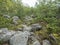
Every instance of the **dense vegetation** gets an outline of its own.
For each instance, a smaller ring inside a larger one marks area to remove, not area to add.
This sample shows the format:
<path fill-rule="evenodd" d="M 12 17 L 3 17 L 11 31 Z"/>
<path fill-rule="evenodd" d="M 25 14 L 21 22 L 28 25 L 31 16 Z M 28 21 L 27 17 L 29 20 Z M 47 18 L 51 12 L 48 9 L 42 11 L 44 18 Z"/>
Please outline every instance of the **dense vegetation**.
<path fill-rule="evenodd" d="M 34 23 L 38 22 L 42 24 L 45 28 L 45 30 L 48 30 L 49 35 L 51 33 L 55 33 L 60 35 L 59 32 L 60 34 L 60 7 L 59 3 L 60 5 L 60 0 L 53 0 L 55 1 L 49 0 L 50 1 L 46 0 L 41 0 L 43 1 L 38 0 L 39 4 L 37 2 L 35 7 L 24 6 L 21 2 L 22 1 L 16 0 L 17 1 L 13 0 L 0 0 L 0 28 L 4 27 L 8 27 L 9 29 L 14 28 L 16 27 L 14 26 L 11 27 L 12 23 L 12 19 L 9 19 L 9 20 L 3 17 L 3 15 L 7 15 L 11 16 L 11 17 L 15 15 L 16 15 L 17 17 L 18 15 L 21 20 L 21 22 L 23 22 L 23 18 L 24 16 L 28 16 L 32 15 L 36 16 L 36 19 L 32 19 L 34 20 L 30 22 L 33 23 Z"/>

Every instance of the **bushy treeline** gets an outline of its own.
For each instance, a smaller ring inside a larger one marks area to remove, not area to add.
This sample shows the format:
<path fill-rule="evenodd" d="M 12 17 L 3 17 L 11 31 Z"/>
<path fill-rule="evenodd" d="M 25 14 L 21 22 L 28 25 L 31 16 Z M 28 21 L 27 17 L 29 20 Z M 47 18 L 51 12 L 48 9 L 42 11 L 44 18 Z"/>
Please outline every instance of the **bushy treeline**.
<path fill-rule="evenodd" d="M 59 11 L 60 9 L 59 10 L 60 6 L 59 3 L 60 1 L 56 0 L 52 1 L 52 0 L 47 1 L 49 0 L 43 0 L 41 1 L 39 0 L 39 4 L 37 5 L 36 6 L 35 11 L 36 9 L 36 13 L 35 13 L 37 16 L 37 21 L 47 22 L 45 23 L 47 23 L 46 27 L 50 33 L 55 32 L 59 32 L 60 30 L 60 25 L 59 27 L 60 24 L 60 20 L 59 22 L 60 18 L 59 14 L 60 15 Z"/>
<path fill-rule="evenodd" d="M 58 33 L 60 31 L 60 5 L 59 4 L 60 4 L 60 1 L 59 0 L 54 0 L 54 1 L 50 0 L 48 1 L 48 0 L 42 0 L 42 1 L 38 0 L 38 3 L 37 2 L 35 7 L 30 7 L 28 6 L 27 7 L 23 5 L 22 2 L 20 0 L 0 0 L 0 29 L 1 27 L 7 27 L 8 26 L 7 24 L 10 24 L 11 23 L 10 20 L 6 19 L 2 16 L 1 15 L 8 15 L 12 17 L 13 16 L 16 15 L 16 16 L 19 16 L 20 19 L 23 19 L 24 16 L 27 16 L 27 15 L 30 16 L 30 15 L 33 15 L 36 16 L 36 19 L 34 19 L 34 22 L 40 22 L 40 23 L 42 22 L 45 23 L 46 25 L 45 24 L 46 28 L 49 31 L 49 33 L 57 32 Z M 40 3 L 38 4 L 38 3 Z M 6 23 L 8 23 L 6 24 Z"/>

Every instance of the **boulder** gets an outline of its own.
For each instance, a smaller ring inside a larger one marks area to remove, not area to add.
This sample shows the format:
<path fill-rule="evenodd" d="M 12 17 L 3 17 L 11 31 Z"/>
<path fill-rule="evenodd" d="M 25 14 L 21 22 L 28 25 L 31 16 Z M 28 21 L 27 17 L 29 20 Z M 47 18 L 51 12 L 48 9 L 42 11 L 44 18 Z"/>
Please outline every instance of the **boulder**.
<path fill-rule="evenodd" d="M 25 21 L 31 21 L 33 18 L 30 16 L 26 16 L 24 17 Z"/>
<path fill-rule="evenodd" d="M 39 41 L 36 37 L 32 31 L 30 37 L 29 35 L 28 45 L 41 45 Z"/>
<path fill-rule="evenodd" d="M 17 16 L 13 16 L 12 19 L 17 20 L 19 20 L 19 17 Z"/>
<path fill-rule="evenodd" d="M 0 33 L 7 33 L 8 32 L 8 28 L 1 28 L 0 31 Z"/>
<path fill-rule="evenodd" d="M 31 15 L 32 18 L 36 18 L 38 16 L 34 15 Z"/>
<path fill-rule="evenodd" d="M 39 31 L 43 28 L 42 27 L 41 25 L 37 23 L 38 24 L 32 24 L 31 27 L 32 27 L 31 31 Z"/>
<path fill-rule="evenodd" d="M 31 26 L 23 25 L 22 24 L 23 28 L 23 31 L 31 31 L 29 32 L 40 31 L 42 28 L 42 26 L 38 24 L 32 24 Z"/>
<path fill-rule="evenodd" d="M 22 25 L 23 27 L 23 31 L 31 31 L 31 27 L 26 25 Z"/>
<path fill-rule="evenodd" d="M 20 19 L 19 18 L 18 16 L 14 16 L 12 17 L 13 21 L 14 24 L 18 24 L 18 22 L 16 22 Z"/>
<path fill-rule="evenodd" d="M 51 39 L 56 42 L 56 38 L 52 35 L 54 34 L 51 34 L 49 35 L 50 39 Z"/>
<path fill-rule="evenodd" d="M 13 31 L 8 31 L 7 28 L 3 28 L 1 29 L 0 30 L 0 41 L 4 41 L 2 42 L 8 41 L 11 37 L 11 36 L 15 34 L 15 32 Z"/>
<path fill-rule="evenodd" d="M 48 40 L 43 40 L 43 45 L 51 45 L 50 41 Z"/>
<path fill-rule="evenodd" d="M 35 36 L 33 34 L 32 36 L 31 34 L 30 39 L 32 39 L 33 43 L 34 42 L 37 40 Z"/>
<path fill-rule="evenodd" d="M 17 34 L 15 34 L 15 35 L 11 37 L 10 41 L 10 45 L 27 45 L 28 38 L 30 34 L 28 31 L 23 31 L 25 32 L 21 32 Z"/>
<path fill-rule="evenodd" d="M 41 45 L 39 41 L 36 41 L 32 44 L 35 45 Z"/>
<path fill-rule="evenodd" d="M 23 31 L 23 28 L 17 28 L 16 31 Z"/>
<path fill-rule="evenodd" d="M 25 31 L 31 31 L 29 32 L 40 31 L 42 28 L 42 26 L 38 24 L 32 24 L 31 26 L 23 25 L 22 24 L 23 28 L 22 30 Z"/>
<path fill-rule="evenodd" d="M 2 15 L 6 18 L 9 19 L 11 17 L 8 15 Z"/>

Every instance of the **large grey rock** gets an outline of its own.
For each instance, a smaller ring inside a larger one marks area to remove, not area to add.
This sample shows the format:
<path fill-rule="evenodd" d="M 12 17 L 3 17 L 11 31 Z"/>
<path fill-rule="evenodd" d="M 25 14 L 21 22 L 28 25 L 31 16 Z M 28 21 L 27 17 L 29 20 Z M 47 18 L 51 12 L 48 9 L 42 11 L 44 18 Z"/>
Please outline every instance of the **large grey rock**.
<path fill-rule="evenodd" d="M 20 19 L 19 18 L 18 16 L 14 16 L 12 17 L 13 21 L 14 24 L 18 24 L 18 22 L 16 22 Z"/>
<path fill-rule="evenodd" d="M 36 41 L 32 44 L 35 45 L 41 45 L 39 41 Z"/>
<path fill-rule="evenodd" d="M 38 31 L 42 29 L 42 26 L 41 25 L 37 23 L 38 24 L 33 24 L 31 25 L 32 29 L 31 31 Z"/>
<path fill-rule="evenodd" d="M 16 34 L 12 37 L 11 37 L 10 41 L 10 45 L 27 45 L 28 38 L 30 34 L 28 31 L 23 31 L 25 32 L 21 32 L 17 34 Z"/>
<path fill-rule="evenodd" d="M 48 40 L 43 40 L 43 45 L 51 45 L 50 41 Z"/>
<path fill-rule="evenodd" d="M 13 31 L 8 31 L 7 28 L 3 28 L 1 29 L 0 30 L 0 41 L 5 41 L 3 42 L 10 40 L 8 39 L 12 38 L 10 37 L 16 33 Z"/>

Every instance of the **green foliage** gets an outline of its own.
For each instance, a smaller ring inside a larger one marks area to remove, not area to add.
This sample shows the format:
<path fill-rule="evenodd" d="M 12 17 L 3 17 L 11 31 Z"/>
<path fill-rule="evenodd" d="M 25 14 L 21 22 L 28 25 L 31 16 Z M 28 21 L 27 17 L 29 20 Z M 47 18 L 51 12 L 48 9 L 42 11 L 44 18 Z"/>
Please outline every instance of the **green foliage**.
<path fill-rule="evenodd" d="M 45 21 L 47 23 L 46 27 L 49 32 L 52 31 L 50 32 L 53 33 L 58 33 L 60 31 L 60 27 L 59 29 L 60 26 L 58 26 L 60 24 L 59 19 L 60 21 L 60 17 L 58 20 L 57 16 L 60 15 L 60 13 L 57 12 L 59 12 L 58 8 L 59 9 L 57 6 L 58 2 L 56 0 L 54 1 L 51 0 L 47 2 L 47 0 L 43 0 L 42 2 L 39 0 L 39 4 L 37 5 L 36 6 L 35 11 L 36 9 L 36 13 L 35 13 L 37 17 L 36 20 L 37 21 Z M 51 30 L 50 29 L 51 27 Z M 51 31 L 49 31 L 49 30 L 50 30 Z"/>
<path fill-rule="evenodd" d="M 9 27 L 9 26 L 12 21 L 13 20 L 5 18 L 2 16 L 0 16 L 0 28 Z"/>
<path fill-rule="evenodd" d="M 23 16 L 24 12 L 23 14 L 23 7 L 21 3 L 19 2 L 21 1 L 15 0 L 17 1 L 9 0 L 1 0 L 0 3 L 0 14 L 4 15 L 7 14 L 11 16 L 12 16 L 16 15 L 20 17 Z M 3 2 L 4 2 L 4 3 L 3 4 Z"/>

